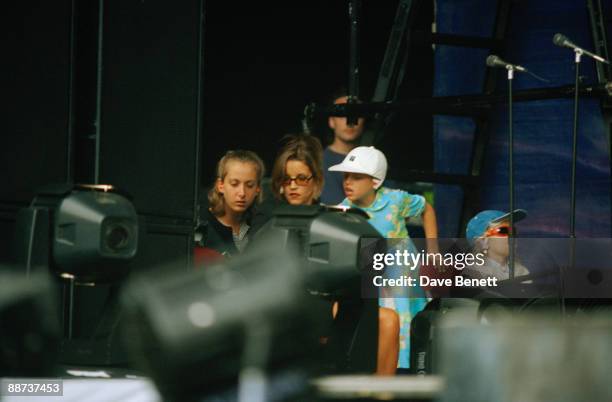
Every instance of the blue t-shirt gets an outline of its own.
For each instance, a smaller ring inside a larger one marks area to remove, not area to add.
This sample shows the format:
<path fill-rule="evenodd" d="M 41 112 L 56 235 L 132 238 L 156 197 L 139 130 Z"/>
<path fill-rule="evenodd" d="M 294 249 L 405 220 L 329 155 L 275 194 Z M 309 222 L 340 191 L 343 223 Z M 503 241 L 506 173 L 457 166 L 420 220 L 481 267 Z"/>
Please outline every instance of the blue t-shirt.
<path fill-rule="evenodd" d="M 330 205 L 338 205 L 345 197 L 343 186 L 343 172 L 332 172 L 328 171 L 328 168 L 334 165 L 339 164 L 343 161 L 346 155 L 335 152 L 328 147 L 324 150 L 323 155 L 324 181 L 324 187 L 320 199 L 322 203 Z"/>

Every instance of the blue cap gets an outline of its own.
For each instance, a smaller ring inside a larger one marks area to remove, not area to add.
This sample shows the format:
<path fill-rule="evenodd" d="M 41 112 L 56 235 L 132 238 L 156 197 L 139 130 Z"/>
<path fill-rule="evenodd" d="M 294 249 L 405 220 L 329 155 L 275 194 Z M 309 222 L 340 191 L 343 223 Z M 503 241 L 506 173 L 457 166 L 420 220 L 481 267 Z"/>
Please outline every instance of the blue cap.
<path fill-rule="evenodd" d="M 469 221 L 466 228 L 466 238 L 471 243 L 473 243 L 475 239 L 483 235 L 490 225 L 499 223 L 505 221 L 509 221 L 511 213 L 497 210 L 486 210 L 480 212 Z M 522 209 L 515 209 L 512 213 L 514 222 L 517 222 L 523 219 L 527 216 L 527 212 Z"/>

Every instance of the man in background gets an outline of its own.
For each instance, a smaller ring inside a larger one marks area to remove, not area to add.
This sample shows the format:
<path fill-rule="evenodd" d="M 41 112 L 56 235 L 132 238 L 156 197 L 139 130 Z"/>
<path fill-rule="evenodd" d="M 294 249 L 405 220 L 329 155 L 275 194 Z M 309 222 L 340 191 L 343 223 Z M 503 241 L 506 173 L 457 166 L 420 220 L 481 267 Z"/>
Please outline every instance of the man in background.
<path fill-rule="evenodd" d="M 357 124 L 348 126 L 346 117 L 329 116 L 328 120 L 328 125 L 333 133 L 333 139 L 331 144 L 325 148 L 323 156 L 324 186 L 321 196 L 321 202 L 330 205 L 336 205 L 343 201 L 345 197 L 343 189 L 343 176 L 341 172 L 329 172 L 328 167 L 335 165 L 340 164 L 351 150 L 359 145 L 365 124 L 365 118 L 359 118 Z M 347 90 L 342 90 L 335 93 L 332 98 L 332 104 L 338 104 L 348 103 Z"/>

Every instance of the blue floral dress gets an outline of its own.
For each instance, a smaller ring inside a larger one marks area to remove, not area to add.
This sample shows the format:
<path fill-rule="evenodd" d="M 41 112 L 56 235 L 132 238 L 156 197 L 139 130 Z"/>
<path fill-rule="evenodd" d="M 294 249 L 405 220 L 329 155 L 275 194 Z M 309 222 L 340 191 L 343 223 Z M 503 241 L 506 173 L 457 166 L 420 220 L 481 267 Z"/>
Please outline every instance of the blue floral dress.
<path fill-rule="evenodd" d="M 388 252 L 393 253 L 397 249 L 417 253 L 416 247 L 409 237 L 405 219 L 418 216 L 424 212 L 426 203 L 424 197 L 399 190 L 382 187 L 377 190 L 375 201 L 369 207 L 359 207 L 355 205 L 348 199 L 344 199 L 340 205 L 361 209 L 370 215 L 369 223 L 383 236 L 388 239 L 403 239 L 403 240 L 391 242 Z M 394 297 L 379 297 L 379 306 L 394 309 L 398 313 L 400 320 L 400 347 L 398 368 L 410 368 L 410 323 L 412 318 L 426 306 L 427 299 L 424 291 L 418 287 L 403 287 L 399 289 L 400 294 L 394 292 Z M 384 277 L 393 278 L 411 274 L 406 267 L 387 267 Z M 417 267 L 412 273 L 419 271 Z"/>

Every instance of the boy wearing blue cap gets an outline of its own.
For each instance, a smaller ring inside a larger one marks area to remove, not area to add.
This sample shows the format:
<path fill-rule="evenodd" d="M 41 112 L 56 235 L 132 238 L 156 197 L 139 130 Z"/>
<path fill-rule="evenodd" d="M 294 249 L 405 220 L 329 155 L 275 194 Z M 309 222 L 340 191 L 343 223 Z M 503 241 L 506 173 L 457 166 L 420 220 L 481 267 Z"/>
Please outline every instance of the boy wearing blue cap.
<path fill-rule="evenodd" d="M 431 239 L 429 252 L 438 252 L 435 241 L 437 237 L 437 228 L 435 212 L 432 206 L 426 202 L 424 197 L 399 190 L 386 188 L 382 186 L 386 176 L 387 168 L 387 162 L 383 153 L 374 147 L 359 146 L 350 151 L 341 163 L 330 167 L 329 171 L 343 172 L 343 189 L 346 197 L 340 205 L 358 208 L 366 212 L 370 217 L 369 223 L 376 228 L 379 233 L 386 238 L 406 239 L 396 244 L 395 249 L 404 249 L 411 253 L 418 253 L 414 244 L 410 239 L 406 225 L 406 219 L 422 216 L 426 238 Z M 421 288 L 414 288 L 404 288 L 401 297 L 379 299 L 379 306 L 395 309 L 400 318 L 400 348 L 398 368 L 409 368 L 410 356 L 409 332 L 411 319 L 426 306 L 427 300 L 425 293 Z M 402 270 L 390 270 L 398 273 Z"/>
<path fill-rule="evenodd" d="M 510 215 L 513 215 L 513 221 L 518 222 L 527 216 L 526 210 L 517 209 L 512 212 L 505 212 L 497 210 L 488 210 L 482 211 L 473 217 L 468 223 L 466 230 L 466 238 L 473 247 L 474 253 L 482 253 L 486 255 L 485 262 L 483 265 L 474 265 L 464 268 L 464 275 L 474 278 L 483 278 L 494 277 L 500 280 L 509 279 L 509 244 L 508 237 L 515 229 L 510 226 Z M 515 261 L 515 276 L 522 276 L 530 274 L 525 266 Z"/>

